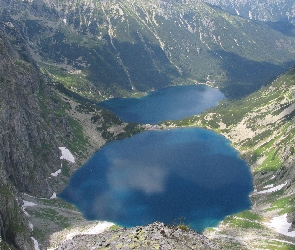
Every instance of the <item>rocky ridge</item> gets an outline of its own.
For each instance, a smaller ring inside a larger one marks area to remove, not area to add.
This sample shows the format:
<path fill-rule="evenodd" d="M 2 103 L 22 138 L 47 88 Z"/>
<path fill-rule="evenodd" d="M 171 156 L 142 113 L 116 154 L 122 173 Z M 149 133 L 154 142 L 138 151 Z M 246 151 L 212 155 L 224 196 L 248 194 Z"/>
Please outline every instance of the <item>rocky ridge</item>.
<path fill-rule="evenodd" d="M 119 229 L 112 231 L 107 231 L 101 234 L 95 235 L 79 235 L 70 240 L 64 242 L 55 250 L 86 249 L 152 249 L 171 249 L 177 250 L 200 249 L 221 249 L 210 242 L 205 236 L 201 235 L 194 231 L 192 231 L 187 228 L 182 229 L 177 226 L 168 226 L 159 222 L 155 222 L 144 227 L 137 226 L 139 227 Z"/>

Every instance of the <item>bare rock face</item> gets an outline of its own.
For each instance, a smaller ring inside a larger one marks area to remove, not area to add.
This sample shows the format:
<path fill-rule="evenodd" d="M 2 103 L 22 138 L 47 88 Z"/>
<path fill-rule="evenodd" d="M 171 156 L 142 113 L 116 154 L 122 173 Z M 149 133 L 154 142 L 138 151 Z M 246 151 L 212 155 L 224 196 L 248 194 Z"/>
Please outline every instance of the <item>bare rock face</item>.
<path fill-rule="evenodd" d="M 35 195 L 42 196 L 49 196 L 51 192 L 44 182 L 50 171 L 47 165 L 52 165 L 57 162 L 59 154 L 57 146 L 55 151 L 49 150 L 45 152 L 44 144 L 50 145 L 54 143 L 51 132 L 42 116 L 38 98 L 41 81 L 37 69 L 27 60 L 22 59 L 27 56 L 25 52 L 22 54 L 12 49 L 10 42 L 16 42 L 23 46 L 22 39 L 14 28 L 2 32 L 1 40 L 2 44 L 0 56 L 0 85 L 1 89 L 0 94 L 0 101 L 1 105 L 0 116 L 0 162 L 4 167 L 10 181 L 22 192 L 28 192 Z M 45 154 L 51 156 L 46 159 Z M 11 51 L 5 49 L 11 47 Z"/>
<path fill-rule="evenodd" d="M 179 249 L 183 250 L 190 249 L 221 249 L 212 243 L 204 236 L 194 231 L 190 230 L 186 227 L 182 229 L 176 226 L 168 226 L 159 222 L 155 222 L 146 226 L 142 226 L 126 229 L 121 229 L 113 231 L 109 231 L 96 235 L 79 235 L 70 240 L 66 241 L 59 246 L 56 250 L 93 249 L 146 249 Z"/>

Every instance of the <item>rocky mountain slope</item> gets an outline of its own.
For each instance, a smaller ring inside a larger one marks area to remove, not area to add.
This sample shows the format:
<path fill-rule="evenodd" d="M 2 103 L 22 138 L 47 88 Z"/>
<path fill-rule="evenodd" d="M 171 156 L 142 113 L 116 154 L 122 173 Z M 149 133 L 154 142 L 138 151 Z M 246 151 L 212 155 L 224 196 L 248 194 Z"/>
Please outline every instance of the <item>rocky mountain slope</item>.
<path fill-rule="evenodd" d="M 269 0 L 210 0 L 203 0 L 206 2 L 218 6 L 227 11 L 231 13 L 235 14 L 255 20 L 277 22 L 288 22 L 295 23 L 295 4 L 293 0 L 275 0 L 277 1 Z"/>
<path fill-rule="evenodd" d="M 46 180 L 45 176 L 49 174 L 48 164 L 57 165 L 59 154 L 58 149 L 56 144 L 52 143 L 53 134 L 46 123 L 42 118 L 41 111 L 38 104 L 38 95 L 40 88 L 40 78 L 36 69 L 29 60 L 28 56 L 25 52 L 19 53 L 13 47 L 9 41 L 13 41 L 17 34 L 12 32 L 6 36 L 5 31 L 1 30 L 1 65 L 0 69 L 1 73 L 1 124 L 0 128 L 1 140 L 1 182 L 1 236 L 7 241 L 16 246 L 22 246 L 29 249 L 32 248 L 28 239 L 30 234 L 27 221 L 20 207 L 21 202 L 18 193 L 24 191 L 45 196 L 50 194 L 50 188 Z M 42 145 L 46 143 L 53 146 L 47 149 Z M 43 157 L 48 154 L 52 156 L 50 159 Z M 18 44 L 20 50 L 23 50 L 22 44 Z M 28 61 L 22 60 L 26 56 Z M 41 168 L 39 162 L 42 162 Z M 45 155 L 41 155 L 44 151 Z"/>
<path fill-rule="evenodd" d="M 295 37 L 289 36 L 271 28 L 266 24 L 254 22 L 240 17 L 231 15 L 200 1 L 176 1 L 160 0 L 138 1 L 131 0 L 91 1 L 85 0 L 76 2 L 67 0 L 51 1 L 34 1 L 0 0 L 1 22 L 5 25 L 18 27 L 26 41 L 31 54 L 42 70 L 56 81 L 63 83 L 66 87 L 90 99 L 100 100 L 113 96 L 125 96 L 137 92 L 143 92 L 175 84 L 186 84 L 194 82 L 205 82 L 220 87 L 226 95 L 234 98 L 248 94 L 258 89 L 272 77 L 282 72 L 294 63 L 295 55 L 294 48 Z"/>
<path fill-rule="evenodd" d="M 166 122 L 170 126 L 200 126 L 212 129 L 230 139 L 234 147 L 240 151 L 242 156 L 249 164 L 253 173 L 254 181 L 254 190 L 251 196 L 253 206 L 251 210 L 234 216 L 230 216 L 216 229 L 207 231 L 206 235 L 229 248 L 233 246 L 233 240 L 232 235 L 236 235 L 234 240 L 240 249 L 278 249 L 294 249 L 295 209 L 294 202 L 295 198 L 294 171 L 295 157 L 294 153 L 295 127 L 294 122 L 295 106 L 294 102 L 295 88 L 295 68 L 293 67 L 285 73 L 277 77 L 271 84 L 241 100 L 220 102 L 220 105 L 198 116 L 192 117 L 176 122 Z"/>

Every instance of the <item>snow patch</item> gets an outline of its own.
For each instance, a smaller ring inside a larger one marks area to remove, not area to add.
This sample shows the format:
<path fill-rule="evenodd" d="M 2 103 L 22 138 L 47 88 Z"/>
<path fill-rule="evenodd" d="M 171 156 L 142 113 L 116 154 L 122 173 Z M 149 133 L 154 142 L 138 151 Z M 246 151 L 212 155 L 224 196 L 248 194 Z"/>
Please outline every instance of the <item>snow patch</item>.
<path fill-rule="evenodd" d="M 40 250 L 38 242 L 35 238 L 31 237 L 32 241 L 33 239 L 34 246 L 34 250 Z"/>
<path fill-rule="evenodd" d="M 61 169 L 57 170 L 56 172 L 52 173 L 51 172 L 51 176 L 56 177 L 60 174 L 61 174 Z"/>
<path fill-rule="evenodd" d="M 259 194 L 270 193 L 275 192 L 280 190 L 287 185 L 288 182 L 286 181 L 285 183 L 271 188 L 257 192 L 257 194 Z"/>
<path fill-rule="evenodd" d="M 92 228 L 89 229 L 82 233 L 87 234 L 98 234 L 102 232 L 106 229 L 114 225 L 113 223 L 109 222 L 101 222 L 99 223 Z"/>
<path fill-rule="evenodd" d="M 57 198 L 55 191 L 50 198 L 50 199 L 54 199 Z"/>
<path fill-rule="evenodd" d="M 29 227 L 33 232 L 33 228 L 34 228 L 32 223 L 29 221 Z"/>
<path fill-rule="evenodd" d="M 35 203 L 24 200 L 23 199 L 24 204 L 23 205 L 24 208 L 34 206 L 38 205 L 36 204 Z"/>
<path fill-rule="evenodd" d="M 24 204 L 22 205 L 22 209 L 24 213 L 27 217 L 31 217 L 30 216 L 25 209 L 28 207 L 34 206 L 38 205 L 36 204 L 35 203 L 24 200 L 23 201 Z"/>
<path fill-rule="evenodd" d="M 78 230 L 76 230 L 68 234 L 67 233 L 66 239 L 68 240 L 73 238 L 74 236 L 84 234 L 98 234 L 104 231 L 108 228 L 114 225 L 114 223 L 103 221 L 105 222 L 99 222 L 95 225 L 92 226 L 86 230 L 82 231 Z"/>
<path fill-rule="evenodd" d="M 59 147 L 60 151 L 61 149 L 61 154 L 62 154 L 60 158 L 60 159 L 64 159 L 72 163 L 75 163 L 75 159 L 71 152 L 65 147 Z"/>
<path fill-rule="evenodd" d="M 23 209 L 24 214 L 28 217 L 30 217 L 30 215 L 26 212 L 24 208 Z"/>
<path fill-rule="evenodd" d="M 292 224 L 287 221 L 287 214 L 285 214 L 280 216 L 272 218 L 270 223 L 266 223 L 267 226 L 273 229 L 278 233 L 291 237 L 295 237 L 295 231 L 288 231 L 290 227 Z"/>

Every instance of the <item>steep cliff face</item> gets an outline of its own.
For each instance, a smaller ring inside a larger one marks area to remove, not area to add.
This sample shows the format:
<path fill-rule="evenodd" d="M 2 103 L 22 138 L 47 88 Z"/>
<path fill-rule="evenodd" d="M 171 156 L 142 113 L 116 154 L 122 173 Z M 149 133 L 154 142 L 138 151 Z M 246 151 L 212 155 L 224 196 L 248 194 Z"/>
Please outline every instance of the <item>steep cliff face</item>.
<path fill-rule="evenodd" d="M 37 70 L 34 65 L 21 59 L 23 55 L 15 51 L 8 51 L 4 48 L 9 47 L 7 39 L 15 39 L 14 42 L 20 42 L 21 37 L 16 36 L 12 37 L 5 37 L 1 40 L 7 45 L 2 48 L 0 66 L 1 82 L 1 122 L 0 126 L 1 132 L 1 160 L 10 181 L 22 192 L 29 192 L 36 195 L 48 196 L 51 192 L 44 182 L 45 176 L 49 174 L 49 170 L 48 165 L 57 165 L 59 154 L 57 147 L 50 147 L 46 153 L 44 143 L 53 146 L 55 141 L 51 130 L 48 125 L 42 118 L 42 112 L 40 109 L 38 97 L 40 93 L 40 84 L 41 80 Z"/>
<path fill-rule="evenodd" d="M 105 144 L 107 140 L 126 137 L 143 129 L 136 124 L 130 124 L 124 123 L 114 115 L 107 111 L 93 106 L 84 99 L 65 89 L 62 85 L 48 84 L 49 79 L 43 76 L 32 58 L 26 42 L 19 29 L 12 24 L 5 24 L 0 30 L 0 216 L 1 248 L 7 243 L 18 249 L 33 249 L 32 226 L 23 205 L 24 196 L 46 199 L 58 193 L 66 184 L 72 172 L 98 148 Z M 66 147 L 70 148 L 75 157 L 75 162 L 68 162 L 60 159 L 61 153 L 59 147 Z M 56 171 L 61 174 L 57 177 Z M 76 99 L 82 99 L 81 103 Z M 46 231 L 45 227 L 41 229 Z"/>
<path fill-rule="evenodd" d="M 32 241 L 30 237 L 30 230 L 27 225 L 28 223 L 21 208 L 22 201 L 18 192 L 26 192 L 38 196 L 47 197 L 53 193 L 45 177 L 59 165 L 59 153 L 57 145 L 57 141 L 52 130 L 44 120 L 38 97 L 42 92 L 41 87 L 41 79 L 37 69 L 30 59 L 25 43 L 17 30 L 12 27 L 8 27 L 0 30 L 0 166 L 1 170 L 0 193 L 0 203 L 1 235 L 3 240 L 8 242 L 17 248 L 24 249 L 32 249 Z"/>

